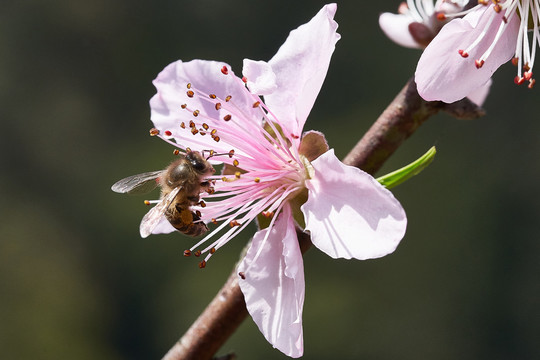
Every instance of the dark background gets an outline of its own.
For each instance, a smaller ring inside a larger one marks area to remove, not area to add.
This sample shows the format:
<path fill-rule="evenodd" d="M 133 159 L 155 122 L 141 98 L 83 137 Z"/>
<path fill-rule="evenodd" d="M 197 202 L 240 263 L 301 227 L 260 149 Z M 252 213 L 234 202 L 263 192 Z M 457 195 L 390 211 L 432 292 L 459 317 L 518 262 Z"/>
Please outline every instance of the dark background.
<path fill-rule="evenodd" d="M 292 29 L 308 21 L 325 4 L 321 1 L 106 1 L 31 1 L 3 2 L 0 16 L 0 117 L 3 129 L 0 151 L 1 170 L 0 241 L 0 348 L 3 359 L 159 359 L 192 323 L 221 286 L 253 229 L 229 244 L 202 270 L 181 252 L 194 241 L 178 234 L 140 239 L 137 226 L 146 209 L 141 197 L 121 196 L 110 191 L 110 185 L 122 177 L 164 167 L 172 158 L 170 146 L 149 135 L 149 98 L 155 93 L 151 81 L 172 60 L 200 58 L 226 61 L 240 74 L 242 59 L 269 60 Z M 485 105 L 489 115 L 474 121 L 459 121 L 443 114 L 433 117 L 392 157 L 383 170 L 390 171 L 411 161 L 435 144 L 439 150 L 436 160 L 424 173 L 394 190 L 409 215 L 408 233 L 395 254 L 373 261 L 333 260 L 313 248 L 305 255 L 306 293 L 304 317 L 305 359 L 531 359 L 540 357 L 539 218 L 540 147 L 537 108 L 540 92 L 513 85 L 515 69 L 508 64 L 496 73 L 491 94 Z M 396 10 L 400 1 L 340 1 L 336 18 L 342 38 L 337 46 L 325 84 L 305 128 L 323 131 L 340 158 L 344 156 L 413 74 L 420 52 L 399 47 L 386 39 L 378 27 L 378 13 Z M 236 350 L 240 359 L 286 359 L 269 345 L 249 318 L 219 353 Z"/>

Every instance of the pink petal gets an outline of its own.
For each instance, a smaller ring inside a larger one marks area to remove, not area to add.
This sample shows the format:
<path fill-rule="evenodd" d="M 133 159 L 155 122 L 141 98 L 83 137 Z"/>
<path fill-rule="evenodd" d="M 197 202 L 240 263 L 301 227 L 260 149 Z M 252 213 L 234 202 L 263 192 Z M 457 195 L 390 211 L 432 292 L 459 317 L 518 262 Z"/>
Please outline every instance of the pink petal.
<path fill-rule="evenodd" d="M 265 102 L 282 123 L 291 123 L 287 127 L 293 134 L 300 136 L 305 122 L 321 88 L 327 72 L 331 56 L 340 37 L 336 32 L 338 25 L 333 19 L 337 8 L 337 4 L 330 4 L 323 7 L 311 21 L 290 32 L 289 37 L 269 63 L 277 77 L 278 90 L 265 97 Z"/>
<path fill-rule="evenodd" d="M 328 255 L 334 258 L 347 258 L 365 259 L 382 257 L 394 251 L 405 233 L 407 221 L 405 213 L 402 207 L 392 194 L 368 174 L 357 168 L 345 165 L 336 157 L 332 148 L 311 163 L 315 171 L 313 178 L 305 182 L 309 191 L 308 200 L 301 208 L 306 222 L 306 230 L 310 231 L 313 244 Z"/>
<path fill-rule="evenodd" d="M 248 311 L 264 336 L 273 346 L 288 356 L 296 358 L 302 356 L 303 351 L 302 313 L 304 298 L 304 281 L 303 260 L 299 247 L 290 208 L 285 206 L 265 242 L 268 229 L 262 230 L 257 232 L 245 257 L 238 267 L 238 271 L 244 273 L 246 279 L 239 279 L 239 285 L 244 295 Z"/>
<path fill-rule="evenodd" d="M 215 105 L 199 96 L 189 97 L 187 93 L 187 83 L 192 84 L 192 90 L 196 89 L 202 91 L 208 95 L 214 94 L 219 98 L 224 99 L 229 95 L 233 96 L 231 101 L 251 119 L 260 119 L 260 113 L 252 107 L 254 100 L 244 88 L 244 83 L 236 77 L 228 65 L 221 62 L 198 60 L 183 62 L 179 60 L 167 66 L 157 77 L 153 82 L 157 90 L 157 94 L 150 99 L 151 113 L 151 118 L 155 126 L 162 134 L 167 130 L 172 132 L 172 137 L 179 144 L 185 147 L 192 147 L 198 149 L 212 149 L 218 152 L 228 152 L 232 146 L 223 141 L 217 143 L 209 136 L 192 135 L 187 124 L 195 119 L 192 112 L 199 109 L 200 113 L 198 119 L 203 119 L 212 128 L 223 124 L 223 118 L 227 113 L 226 109 L 216 110 Z M 223 66 L 228 68 L 228 76 L 222 73 Z M 186 123 L 186 129 L 180 129 L 180 122 Z M 182 109 L 182 104 L 188 104 L 190 108 Z"/>
<path fill-rule="evenodd" d="M 477 105 L 481 107 L 485 101 L 489 93 L 491 85 L 492 85 L 492 79 L 489 79 L 488 82 L 478 88 L 468 95 L 467 98 L 471 101 Z"/>
<path fill-rule="evenodd" d="M 430 101 L 439 100 L 449 103 L 457 101 L 471 94 L 486 83 L 498 67 L 512 58 L 515 50 L 519 21 L 518 16 L 513 16 L 502 35 L 498 40 L 491 54 L 480 69 L 476 68 L 475 61 L 481 57 L 492 43 L 494 39 L 502 20 L 503 13 L 498 14 L 496 19 L 487 27 L 490 16 L 495 13 L 491 6 L 486 8 L 482 7 L 468 14 L 462 19 L 454 19 L 442 28 L 440 32 L 425 50 L 420 59 L 417 67 L 415 77 L 419 94 L 426 100 Z M 479 37 L 484 30 L 488 33 L 476 47 L 469 51 L 469 57 L 463 58 L 457 50 L 465 50 Z"/>
<path fill-rule="evenodd" d="M 422 48 L 414 39 L 411 35 L 409 30 L 409 26 L 414 20 L 411 16 L 404 14 L 400 14 L 384 13 L 379 16 L 379 24 L 386 36 L 399 45 L 410 48 Z"/>
<path fill-rule="evenodd" d="M 247 79 L 247 85 L 252 93 L 260 95 L 265 95 L 273 93 L 277 88 L 276 77 L 271 67 L 267 62 L 261 61 L 255 61 L 247 59 L 244 59 L 243 66 L 243 74 Z"/>

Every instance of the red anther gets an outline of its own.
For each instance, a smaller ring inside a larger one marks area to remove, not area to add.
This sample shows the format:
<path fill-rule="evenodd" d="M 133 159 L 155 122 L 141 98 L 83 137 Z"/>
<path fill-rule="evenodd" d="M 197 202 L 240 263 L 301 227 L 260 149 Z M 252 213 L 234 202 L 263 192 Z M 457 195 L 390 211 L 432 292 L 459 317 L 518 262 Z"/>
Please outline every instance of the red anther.
<path fill-rule="evenodd" d="M 198 266 L 200 267 L 198 268 L 202 268 L 201 269 L 206 267 L 206 260 L 205 262 L 204 260 L 200 262 Z"/>
<path fill-rule="evenodd" d="M 532 78 L 533 74 L 532 71 L 528 71 L 524 73 L 524 78 L 527 82 L 528 81 Z"/>
<path fill-rule="evenodd" d="M 187 257 L 191 256 L 191 251 L 189 250 L 185 250 L 183 253 L 184 256 Z"/>
<path fill-rule="evenodd" d="M 493 8 L 496 13 L 500 13 L 502 9 L 500 5 L 498 4 L 496 4 Z"/>
<path fill-rule="evenodd" d="M 199 250 L 198 250 L 193 254 L 197 257 L 199 257 L 201 255 L 201 251 Z"/>
<path fill-rule="evenodd" d="M 228 68 L 225 66 L 224 65 L 221 69 L 221 71 L 224 75 L 228 75 Z"/>
<path fill-rule="evenodd" d="M 238 275 L 239 275 L 241 279 L 245 280 L 246 276 L 245 278 L 245 273 L 243 272 L 239 272 Z"/>
<path fill-rule="evenodd" d="M 165 136 L 172 136 L 172 132 L 168 130 L 167 129 L 164 133 Z"/>
<path fill-rule="evenodd" d="M 505 15 L 504 17 L 503 15 L 502 20 L 505 24 L 508 23 L 508 19 Z"/>
<path fill-rule="evenodd" d="M 222 118 L 226 121 L 227 121 L 231 120 L 232 116 L 229 114 L 223 117 L 225 118 Z"/>
<path fill-rule="evenodd" d="M 516 85 L 520 85 L 524 83 L 523 82 L 526 80 L 522 77 L 516 76 L 514 79 L 514 81 Z"/>
<path fill-rule="evenodd" d="M 160 133 L 158 129 L 154 128 L 153 128 L 149 130 L 150 135 L 153 136 L 159 135 L 159 133 Z"/>
<path fill-rule="evenodd" d="M 534 87 L 536 81 L 535 79 L 531 79 L 529 83 L 528 88 L 531 89 Z"/>
<path fill-rule="evenodd" d="M 291 134 L 291 137 L 295 139 L 299 139 L 299 136 L 294 134 Z"/>
<path fill-rule="evenodd" d="M 530 67 L 528 63 L 527 63 L 523 65 L 523 71 L 526 72 L 530 70 Z"/>
<path fill-rule="evenodd" d="M 216 103 L 215 105 L 215 109 L 218 110 L 220 110 L 222 106 L 221 103 Z"/>
<path fill-rule="evenodd" d="M 476 69 L 480 69 L 483 66 L 485 61 L 483 60 L 475 60 L 475 66 L 478 68 Z"/>
<path fill-rule="evenodd" d="M 192 98 L 194 96 L 194 92 L 192 90 L 188 90 L 186 93 L 188 97 Z"/>
<path fill-rule="evenodd" d="M 228 154 L 230 159 L 231 157 L 232 159 L 232 155 L 233 156 L 235 152 L 233 148 L 232 150 L 230 150 Z"/>
<path fill-rule="evenodd" d="M 458 50 L 458 52 L 463 58 L 467 58 L 469 55 L 468 53 L 463 50 L 459 49 L 461 50 Z"/>
<path fill-rule="evenodd" d="M 445 14 L 441 12 L 438 12 L 436 16 L 437 20 L 442 21 L 446 20 L 447 18 Z"/>
<path fill-rule="evenodd" d="M 515 66 L 517 66 L 519 62 L 519 58 L 515 57 L 513 59 L 512 57 L 511 63 Z"/>
<path fill-rule="evenodd" d="M 173 151 L 173 155 L 179 155 L 180 154 L 180 150 L 178 149 L 174 149 Z"/>
<path fill-rule="evenodd" d="M 242 78 L 242 81 L 245 83 L 247 83 L 247 79 L 244 75 Z"/>

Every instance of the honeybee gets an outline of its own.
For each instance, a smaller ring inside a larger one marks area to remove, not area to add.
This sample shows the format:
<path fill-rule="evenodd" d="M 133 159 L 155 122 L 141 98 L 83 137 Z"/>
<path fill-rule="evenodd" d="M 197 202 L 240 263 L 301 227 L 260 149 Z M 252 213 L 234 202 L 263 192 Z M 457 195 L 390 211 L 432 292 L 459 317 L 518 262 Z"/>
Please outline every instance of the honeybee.
<path fill-rule="evenodd" d="M 208 231 L 206 224 L 200 220 L 200 216 L 195 212 L 191 210 L 191 206 L 198 204 L 200 200 L 200 193 L 209 190 L 212 185 L 206 178 L 214 173 L 215 169 L 199 152 L 187 150 L 185 154 L 180 154 L 178 159 L 171 163 L 165 170 L 149 172 L 130 176 L 115 183 L 111 189 L 118 193 L 126 193 L 130 194 L 147 192 L 159 185 L 161 189 L 160 202 L 149 211 L 143 218 L 140 225 L 140 233 L 143 238 L 149 236 L 161 220 L 163 214 L 172 226 L 182 233 L 191 236 L 200 236 Z"/>

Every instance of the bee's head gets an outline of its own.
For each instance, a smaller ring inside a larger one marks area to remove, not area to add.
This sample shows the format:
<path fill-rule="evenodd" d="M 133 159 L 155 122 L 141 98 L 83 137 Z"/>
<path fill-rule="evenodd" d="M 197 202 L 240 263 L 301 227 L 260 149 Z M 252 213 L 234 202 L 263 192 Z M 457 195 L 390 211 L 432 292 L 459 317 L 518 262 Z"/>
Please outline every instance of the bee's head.
<path fill-rule="evenodd" d="M 203 157 L 199 152 L 195 151 L 188 151 L 186 154 L 186 160 L 190 163 L 192 168 L 200 175 L 208 175 L 213 173 L 214 169 L 210 163 L 205 159 Z"/>

